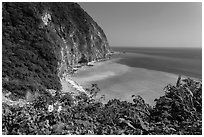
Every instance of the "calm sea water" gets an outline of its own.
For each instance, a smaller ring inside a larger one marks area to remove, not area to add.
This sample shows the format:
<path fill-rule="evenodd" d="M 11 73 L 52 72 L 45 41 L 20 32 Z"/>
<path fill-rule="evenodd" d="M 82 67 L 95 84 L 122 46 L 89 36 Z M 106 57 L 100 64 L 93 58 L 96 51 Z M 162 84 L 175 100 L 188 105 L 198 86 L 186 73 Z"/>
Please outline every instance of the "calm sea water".
<path fill-rule="evenodd" d="M 148 48 L 128 48 L 114 47 L 113 50 L 116 51 L 124 52 L 129 53 L 133 53 L 131 54 L 123 54 L 121 59 L 118 62 L 118 63 L 127 65 L 131 67 L 136 67 L 143 68 L 160 71 L 183 75 L 196 78 L 202 78 L 202 49 L 200 48 Z"/>

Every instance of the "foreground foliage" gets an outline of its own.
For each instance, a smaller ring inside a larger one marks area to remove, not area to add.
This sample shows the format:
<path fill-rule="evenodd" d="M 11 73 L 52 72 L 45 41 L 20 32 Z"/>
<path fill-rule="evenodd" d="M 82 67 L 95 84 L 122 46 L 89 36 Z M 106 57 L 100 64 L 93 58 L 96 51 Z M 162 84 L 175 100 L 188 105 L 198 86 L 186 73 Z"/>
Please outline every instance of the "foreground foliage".
<path fill-rule="evenodd" d="M 31 103 L 23 107 L 15 106 L 9 106 L 3 103 L 3 117 L 2 126 L 3 134 L 28 134 L 32 135 L 39 134 L 96 134 L 101 135 L 108 134 L 106 135 L 115 134 L 119 135 L 122 134 L 147 134 L 151 135 L 156 134 L 202 134 L 202 83 L 189 79 L 182 80 L 179 78 L 176 85 L 177 86 L 169 85 L 165 88 L 165 95 L 155 100 L 157 104 L 153 107 L 151 107 L 139 96 L 133 96 L 133 101 L 132 103 L 115 99 L 109 101 L 108 103 L 104 104 L 94 98 L 97 89 L 95 84 L 91 89 L 87 89 L 91 96 L 88 96 L 84 94 L 74 97 L 68 93 L 64 94 L 58 94 L 54 96 L 41 96 Z"/>

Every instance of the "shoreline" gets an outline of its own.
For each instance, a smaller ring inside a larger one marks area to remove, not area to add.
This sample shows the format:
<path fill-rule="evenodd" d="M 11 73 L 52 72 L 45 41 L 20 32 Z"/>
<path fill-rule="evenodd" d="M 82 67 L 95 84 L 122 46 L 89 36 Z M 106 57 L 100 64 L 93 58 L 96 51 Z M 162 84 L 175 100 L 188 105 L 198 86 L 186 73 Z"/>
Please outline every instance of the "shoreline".
<path fill-rule="evenodd" d="M 71 79 L 77 83 L 84 89 L 89 88 L 91 84 L 97 84 L 100 90 L 98 94 L 98 97 L 105 95 L 106 100 L 102 103 L 106 103 L 109 100 L 114 98 L 128 101 L 132 102 L 131 95 L 141 95 L 147 103 L 153 106 L 154 105 L 154 99 L 158 98 L 164 94 L 164 87 L 170 84 L 176 85 L 175 84 L 179 76 L 179 75 L 167 72 L 160 71 L 143 68 L 132 67 L 116 62 L 121 59 L 121 55 L 128 53 L 120 53 L 115 56 L 111 56 L 111 59 L 103 61 L 97 62 L 93 62 L 90 66 L 86 65 L 79 68 L 71 75 Z M 191 77 L 186 76 L 182 75 L 181 78 L 189 78 Z M 200 78 L 190 78 L 194 79 L 200 82 Z"/>
<path fill-rule="evenodd" d="M 117 59 L 112 59 L 114 60 L 110 60 L 103 62 L 97 62 L 94 66 L 90 67 L 84 67 L 83 69 L 79 69 L 73 76 L 72 74 L 72 79 L 81 85 L 82 87 L 87 88 L 92 84 L 96 83 L 99 87 L 100 90 L 98 94 L 98 97 L 105 95 L 106 101 L 105 99 L 104 103 L 111 99 L 115 98 L 132 102 L 132 98 L 130 97 L 134 94 L 137 95 L 137 94 L 142 96 L 149 104 L 153 105 L 153 100 L 162 95 L 164 86 L 165 86 L 171 83 L 175 83 L 178 77 L 177 75 L 173 75 L 169 73 L 162 72 L 151 70 L 139 68 L 135 68 L 124 65 L 117 63 L 116 62 Z M 161 79 L 167 79 L 165 80 L 169 82 L 160 83 L 164 80 L 158 80 L 158 82 L 152 82 L 155 81 L 155 75 L 159 75 L 157 74 L 162 75 Z M 148 96 L 148 92 L 150 93 L 158 90 L 159 91 L 150 98 Z M 149 86 L 147 85 L 154 86 L 154 88 L 147 87 Z M 144 74 L 147 73 L 146 75 Z M 171 80 L 166 80 L 169 79 Z M 126 92 L 128 93 L 123 93 Z"/>
<path fill-rule="evenodd" d="M 94 66 L 96 67 L 98 65 L 103 65 L 104 61 L 105 62 L 111 61 L 110 57 L 107 59 L 108 58 L 100 59 L 96 61 L 87 62 L 86 64 L 77 64 L 74 66 L 73 67 L 71 73 L 68 73 L 63 76 L 65 77 L 61 79 L 62 88 L 62 92 L 67 93 L 65 92 L 70 92 L 72 94 L 76 95 L 80 93 L 84 93 L 88 95 L 89 97 L 89 92 L 88 94 L 84 87 L 80 84 L 79 83 L 78 81 L 72 79 L 73 76 L 77 74 L 77 72 L 81 71 L 86 70 Z M 108 54 L 110 55 L 108 56 L 112 56 L 112 54 L 119 54 L 114 52 L 113 52 Z"/>

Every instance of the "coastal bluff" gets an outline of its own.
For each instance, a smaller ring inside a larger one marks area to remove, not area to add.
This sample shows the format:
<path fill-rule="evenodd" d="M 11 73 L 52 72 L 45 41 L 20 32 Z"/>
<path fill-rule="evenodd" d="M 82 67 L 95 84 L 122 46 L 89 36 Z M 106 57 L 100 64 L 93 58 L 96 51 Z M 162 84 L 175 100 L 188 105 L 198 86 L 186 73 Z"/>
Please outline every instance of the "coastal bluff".
<path fill-rule="evenodd" d="M 106 37 L 101 27 L 76 3 L 10 3 L 4 2 L 2 5 L 2 84 L 3 92 L 11 92 L 14 96 L 24 98 L 28 92 L 32 94 L 36 93 L 42 93 L 46 91 L 53 90 L 60 91 L 62 88 L 61 81 L 64 77 L 64 74 L 70 73 L 73 69 L 73 67 L 83 62 L 90 62 L 105 59 L 110 52 L 110 48 Z"/>

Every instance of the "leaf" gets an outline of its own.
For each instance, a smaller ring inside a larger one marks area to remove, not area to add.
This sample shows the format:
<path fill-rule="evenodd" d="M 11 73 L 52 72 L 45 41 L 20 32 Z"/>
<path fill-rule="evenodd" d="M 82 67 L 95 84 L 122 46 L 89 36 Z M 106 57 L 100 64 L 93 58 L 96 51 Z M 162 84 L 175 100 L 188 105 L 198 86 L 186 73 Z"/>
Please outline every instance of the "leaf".
<path fill-rule="evenodd" d="M 138 118 L 140 122 L 140 124 L 142 128 L 143 129 L 147 131 L 149 130 L 149 129 L 145 124 L 142 119 L 138 116 Z"/>
<path fill-rule="evenodd" d="M 124 118 L 119 118 L 121 122 L 125 123 L 130 127 L 134 129 L 136 128 L 131 124 L 129 120 L 125 120 Z"/>
<path fill-rule="evenodd" d="M 180 74 L 177 80 L 176 87 L 179 87 L 181 82 L 181 76 Z"/>
<path fill-rule="evenodd" d="M 155 125 L 162 125 L 164 123 L 160 122 L 156 122 L 158 123 L 155 123 Z"/>
<path fill-rule="evenodd" d="M 61 122 L 60 122 L 57 124 L 53 125 L 53 130 L 56 132 L 61 132 L 65 124 Z"/>
<path fill-rule="evenodd" d="M 171 107 L 166 105 L 162 107 L 164 108 L 163 109 L 169 110 L 168 109 Z"/>
<path fill-rule="evenodd" d="M 75 123 L 82 125 L 85 127 L 88 127 L 93 125 L 88 121 L 79 120 L 75 120 Z"/>
<path fill-rule="evenodd" d="M 166 118 L 171 117 L 171 115 L 166 111 L 165 111 L 161 114 Z"/>
<path fill-rule="evenodd" d="M 172 99 L 167 97 L 164 98 L 170 102 L 172 101 Z"/>
<path fill-rule="evenodd" d="M 189 88 L 185 88 L 186 90 L 186 92 L 187 90 L 189 94 L 193 97 L 193 94 Z"/>

